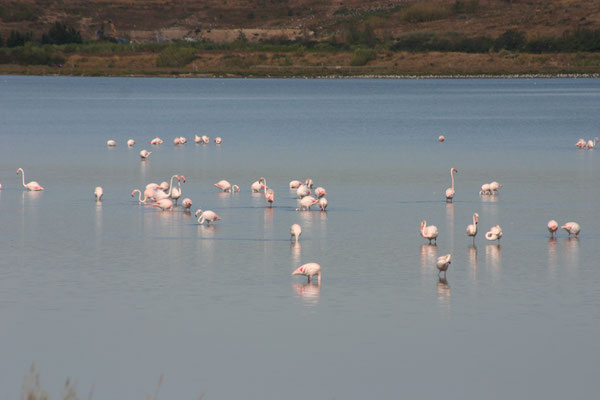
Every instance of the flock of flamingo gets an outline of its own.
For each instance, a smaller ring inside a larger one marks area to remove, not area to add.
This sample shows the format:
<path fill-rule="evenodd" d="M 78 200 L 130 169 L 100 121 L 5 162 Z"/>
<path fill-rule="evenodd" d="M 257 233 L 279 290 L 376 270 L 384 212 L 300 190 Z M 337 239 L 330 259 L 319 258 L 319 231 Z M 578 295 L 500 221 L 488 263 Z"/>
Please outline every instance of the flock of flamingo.
<path fill-rule="evenodd" d="M 144 198 L 140 189 L 134 189 L 131 193 L 132 198 L 138 192 L 138 202 L 143 205 L 151 201 L 151 205 L 163 211 L 172 211 L 182 194 L 182 183 L 186 183 L 186 178 L 182 175 L 172 175 L 169 182 L 164 181 L 160 184 L 150 183 L 143 190 Z M 315 197 L 311 196 L 313 181 L 309 178 L 304 181 L 296 180 L 290 181 L 289 188 L 296 191 L 299 206 L 296 211 L 309 211 L 313 205 L 318 205 L 322 212 L 326 210 L 329 201 L 324 197 L 327 193 L 323 187 L 314 188 Z M 275 192 L 267 186 L 266 178 L 261 177 L 256 181 L 249 185 L 253 193 L 263 192 L 267 206 L 271 207 L 275 200 Z M 309 284 L 313 277 L 317 277 L 319 285 L 321 281 L 321 266 L 316 263 L 307 263 L 294 270 L 292 275 L 307 275 Z M 435 225 L 427 225 L 427 220 L 422 220 L 419 233 L 432 244 L 437 245 L 438 229 Z M 213 224 L 221 218 L 212 210 L 197 209 L 195 213 L 198 224 Z M 479 196 L 496 196 L 503 185 L 494 181 L 482 185 Z M 444 272 L 444 278 L 451 262 L 451 253 L 437 258 L 436 265 L 439 271 L 438 275 Z M 575 222 L 567 222 L 560 227 L 568 233 L 568 237 L 578 238 L 581 229 L 579 224 Z M 467 225 L 466 232 L 467 236 L 472 237 L 474 245 L 478 229 L 479 215 L 475 212 L 472 217 L 472 224 Z M 459 172 L 456 168 L 450 168 L 451 186 L 445 190 L 446 202 L 452 202 L 455 195 L 455 187 L 454 174 Z M 498 225 L 494 225 L 485 235 L 486 240 L 499 242 L 503 235 L 502 228 Z M 213 185 L 224 192 L 240 192 L 240 187 L 225 180 L 221 180 Z M 23 169 L 19 167 L 17 174 L 21 173 L 23 186 L 30 191 L 41 191 L 45 189 L 35 180 L 25 184 L 25 177 Z M 575 145 L 581 149 L 593 149 L 599 140 L 597 137 L 587 142 L 581 138 Z M 301 225 L 293 224 L 290 229 L 290 240 L 298 241 L 302 232 Z M 556 220 L 551 220 L 546 224 L 552 238 L 556 237 L 559 225 Z M 183 198 L 181 205 L 185 212 L 190 212 L 193 202 L 188 198 Z M 195 135 L 195 143 L 200 144 L 210 144 L 210 137 Z M 94 191 L 95 201 L 100 202 L 104 192 L 102 187 L 98 186 Z M 145 162 L 152 153 L 144 149 L 140 151 L 141 160 Z M 181 145 L 187 142 L 186 137 L 175 137 L 174 145 Z M 156 146 L 162 144 L 163 140 L 157 137 L 148 142 Z M 106 142 L 109 147 L 116 147 L 116 141 L 111 139 Z M 135 144 L 135 140 L 129 139 L 126 144 L 132 148 Z M 222 139 L 218 137 L 213 140 L 217 144 L 222 144 Z M 443 143 L 446 137 L 440 136 L 438 140 Z M 177 187 L 173 184 L 176 179 Z"/>

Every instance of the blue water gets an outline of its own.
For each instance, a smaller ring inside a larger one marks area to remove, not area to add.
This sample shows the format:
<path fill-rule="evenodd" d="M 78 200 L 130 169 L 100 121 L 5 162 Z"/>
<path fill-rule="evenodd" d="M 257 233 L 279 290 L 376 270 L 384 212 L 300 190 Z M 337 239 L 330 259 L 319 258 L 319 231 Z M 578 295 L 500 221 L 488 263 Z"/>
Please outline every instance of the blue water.
<path fill-rule="evenodd" d="M 0 398 L 18 399 L 32 363 L 40 376 L 40 386 L 56 400 L 69 377 L 80 397 L 103 399 L 144 398 L 158 391 L 158 398 L 341 399 L 392 398 L 504 399 L 509 398 L 590 399 L 599 391 L 600 349 L 599 183 L 600 151 L 576 150 L 574 142 L 600 135 L 600 79 L 460 80 L 287 80 L 0 77 L 0 350 Z M 187 176 L 182 192 L 198 208 L 215 210 L 222 218 L 214 227 L 200 226 L 178 207 L 170 213 L 137 204 L 130 196 L 132 189 L 167 180 L 173 173 Z M 288 181 L 309 178 L 327 189 L 328 212 L 299 212 Z M 578 221 L 583 228 L 579 240 L 568 240 L 562 229 L 557 240 L 549 240 L 546 222 Z M 321 288 L 290 273 L 305 262 L 319 262 L 324 270 Z M 262 194 L 250 194 L 250 184 L 263 175 L 276 193 L 275 208 L 267 209 Z M 422 219 L 439 227 L 438 246 L 428 246 L 417 230 Z M 40 193 L 25 192 L 15 171 L 20 167 L 47 190 Z M 457 168 L 455 204 L 443 201 L 451 166 Z M 437 279 L 436 256 L 453 254 L 446 281 Z M 475 248 L 464 232 L 474 211 L 481 215 Z M 223 178 L 243 187 L 240 194 L 220 194 L 213 184 Z M 504 184 L 498 196 L 478 196 L 480 185 L 495 180 Z M 504 231 L 500 246 L 485 240 L 484 233 L 498 223 Z M 299 245 L 289 243 L 289 226 L 297 222 L 304 228 Z M 104 187 L 103 203 L 95 204 L 92 192 L 96 186 Z M 194 145 L 194 134 L 211 136 L 210 145 Z M 145 163 L 137 155 L 143 147 L 154 152 Z M 188 137 L 188 145 L 174 147 L 174 136 Z M 161 147 L 146 143 L 157 135 L 166 141 Z M 131 137 L 138 142 L 131 150 L 124 143 Z M 224 138 L 220 147 L 211 142 L 216 135 Z M 107 148 L 107 139 L 117 140 L 117 148 Z"/>

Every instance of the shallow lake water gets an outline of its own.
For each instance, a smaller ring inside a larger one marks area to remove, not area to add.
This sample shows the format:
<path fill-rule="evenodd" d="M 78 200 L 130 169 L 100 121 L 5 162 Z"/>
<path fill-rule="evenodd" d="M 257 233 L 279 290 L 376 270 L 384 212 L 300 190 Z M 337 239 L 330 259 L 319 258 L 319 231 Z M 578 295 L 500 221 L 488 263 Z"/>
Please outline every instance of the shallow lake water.
<path fill-rule="evenodd" d="M 168 399 L 355 399 L 409 398 L 486 399 L 591 399 L 600 391 L 600 276 L 599 247 L 600 150 L 576 150 L 574 142 L 600 135 L 600 79 L 447 80 L 290 80 L 3 77 L 0 85 L 0 399 L 17 399 L 32 363 L 40 375 L 41 386 L 56 400 L 69 377 L 80 396 L 98 399 L 143 399 L 149 394 Z M 130 196 L 131 190 L 167 180 L 173 174 L 186 175 L 183 193 L 198 208 L 215 210 L 222 218 L 215 226 L 201 226 L 178 206 L 172 213 L 139 204 Z M 297 212 L 295 193 L 287 188 L 289 180 L 309 178 L 327 190 L 328 211 Z M 581 238 L 569 240 L 564 229 L 551 241 L 545 224 L 551 219 L 580 222 Z M 289 274 L 305 262 L 319 262 L 323 269 L 322 286 L 306 285 L 306 279 Z M 274 208 L 266 208 L 263 194 L 250 194 L 250 184 L 263 175 L 275 193 Z M 419 234 L 419 222 L 424 219 L 440 228 L 437 246 L 430 246 Z M 15 172 L 20 167 L 46 189 L 42 192 L 26 192 Z M 437 279 L 436 257 L 453 254 L 446 280 Z M 212 185 L 223 178 L 241 186 L 241 193 L 222 194 Z M 504 184 L 498 196 L 479 196 L 480 185 L 494 180 Z M 474 247 L 464 231 L 475 211 L 481 215 Z M 457 167 L 455 202 L 444 202 L 451 167 Z M 484 239 L 485 231 L 499 223 L 504 233 L 499 246 Z M 297 246 L 289 241 L 289 227 L 298 222 L 304 230 Z M 209 145 L 194 144 L 194 133 L 212 137 Z M 104 187 L 103 201 L 96 204 L 92 194 L 95 186 Z M 145 163 L 137 155 L 143 147 L 154 152 Z M 187 145 L 174 147 L 174 136 L 187 136 Z M 147 144 L 157 135 L 166 141 L 160 147 Z M 115 149 L 105 146 L 108 138 L 118 141 Z M 138 142 L 132 149 L 125 145 L 130 137 Z M 224 139 L 219 147 L 211 141 L 217 135 Z"/>

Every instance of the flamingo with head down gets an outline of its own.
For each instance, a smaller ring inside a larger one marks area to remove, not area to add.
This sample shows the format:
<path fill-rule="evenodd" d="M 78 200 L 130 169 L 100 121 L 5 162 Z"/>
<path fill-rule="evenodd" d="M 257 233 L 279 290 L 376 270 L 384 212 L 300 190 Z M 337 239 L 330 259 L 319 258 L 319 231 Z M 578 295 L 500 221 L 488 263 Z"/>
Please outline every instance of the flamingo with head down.
<path fill-rule="evenodd" d="M 495 225 L 486 233 L 485 237 L 488 241 L 492 241 L 497 240 L 499 245 L 499 242 L 503 234 L 501 227 L 499 225 Z"/>
<path fill-rule="evenodd" d="M 103 195 L 103 191 L 102 187 L 99 186 L 95 188 L 94 194 L 96 202 L 100 202 Z"/>
<path fill-rule="evenodd" d="M 562 226 L 560 227 L 564 229 L 568 232 L 568 236 L 570 239 L 572 234 L 577 239 L 581 229 L 579 224 L 575 222 L 567 222 Z"/>
<path fill-rule="evenodd" d="M 137 191 L 139 195 L 138 199 L 139 203 L 146 203 L 147 199 L 148 201 L 148 196 L 146 192 L 144 192 L 145 196 L 143 200 L 141 197 L 141 191 L 138 189 L 136 189 L 132 191 L 131 196 L 134 197 L 134 195 Z"/>
<path fill-rule="evenodd" d="M 308 282 L 311 282 L 313 277 L 317 276 L 319 286 L 321 282 L 321 266 L 316 263 L 308 263 L 301 266 L 295 270 L 292 274 L 292 276 L 297 275 L 303 275 L 308 277 Z"/>
<path fill-rule="evenodd" d="M 293 224 L 290 229 L 291 236 L 290 239 L 291 241 L 294 237 L 297 243 L 298 241 L 302 231 L 301 226 L 298 224 Z"/>
<path fill-rule="evenodd" d="M 438 269 L 439 270 L 438 275 L 442 272 L 444 272 L 444 277 L 446 277 L 446 273 L 450 264 L 451 264 L 451 254 L 447 254 L 443 256 L 437 258 L 437 260 L 436 265 Z"/>
<path fill-rule="evenodd" d="M 318 203 L 321 210 L 322 211 L 326 211 L 326 210 L 328 203 L 327 199 L 323 197 L 318 200 Z"/>
<path fill-rule="evenodd" d="M 298 189 L 299 186 L 302 185 L 302 182 L 298 180 L 292 180 L 291 182 L 290 180 L 289 187 L 291 189 Z"/>
<path fill-rule="evenodd" d="M 214 186 L 220 188 L 224 192 L 236 192 L 234 191 L 240 192 L 240 189 L 238 185 L 231 185 L 231 183 L 226 180 L 222 180 L 214 184 Z"/>
<path fill-rule="evenodd" d="M 212 222 L 214 226 L 215 221 L 221 219 L 214 211 L 210 210 L 202 211 L 204 210 L 199 209 L 195 212 L 195 216 L 198 217 L 198 224 L 203 225 L 206 221 L 208 226 Z"/>
<path fill-rule="evenodd" d="M 319 201 L 319 200 L 311 196 L 306 196 L 299 201 L 300 205 L 300 208 L 296 208 L 296 211 L 304 211 L 302 210 L 310 211 L 310 207 Z"/>
<path fill-rule="evenodd" d="M 550 220 L 547 225 L 548 230 L 550 234 L 550 237 L 553 238 L 556 236 L 557 228 L 558 230 L 558 225 L 557 221 L 553 220 Z"/>
<path fill-rule="evenodd" d="M 37 182 L 35 181 L 28 182 L 30 183 L 25 184 L 24 172 L 22 168 L 19 168 L 16 173 L 18 175 L 20 171 L 22 175 L 22 183 L 25 188 L 30 191 L 41 191 L 45 189 Z"/>
<path fill-rule="evenodd" d="M 222 143 L 222 138 L 220 137 L 216 137 L 214 140 L 215 144 L 219 145 L 220 144 Z"/>
<path fill-rule="evenodd" d="M 588 140 L 588 141 L 585 147 L 590 150 L 595 148 L 596 143 L 600 140 L 598 137 L 596 137 L 592 140 Z"/>
<path fill-rule="evenodd" d="M 146 159 L 153 153 L 143 149 L 145 150 L 141 150 L 140 153 L 139 152 L 142 161 L 146 161 Z"/>

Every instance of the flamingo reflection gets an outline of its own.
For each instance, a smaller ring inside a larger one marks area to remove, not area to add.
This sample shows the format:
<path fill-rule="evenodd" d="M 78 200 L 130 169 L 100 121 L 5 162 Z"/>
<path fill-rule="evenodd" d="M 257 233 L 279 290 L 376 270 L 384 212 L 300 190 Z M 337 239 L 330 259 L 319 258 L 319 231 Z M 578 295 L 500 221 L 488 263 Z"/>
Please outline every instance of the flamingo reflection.
<path fill-rule="evenodd" d="M 290 245 L 290 249 L 293 262 L 296 264 L 300 262 L 301 252 L 301 248 L 302 246 L 300 242 L 292 242 Z"/>
<path fill-rule="evenodd" d="M 467 249 L 467 260 L 470 267 L 473 275 L 472 277 L 475 281 L 477 278 L 478 263 L 477 254 L 477 247 L 474 245 L 469 245 Z"/>
<path fill-rule="evenodd" d="M 498 271 L 500 265 L 501 251 L 501 246 L 498 244 L 491 244 L 486 246 L 486 264 L 489 265 L 494 273 Z"/>
<path fill-rule="evenodd" d="M 438 300 L 439 304 L 442 305 L 448 306 L 450 301 L 451 292 L 450 287 L 446 278 L 447 277 L 442 277 L 440 276 L 438 280 L 437 286 Z"/>
<path fill-rule="evenodd" d="M 298 296 L 307 302 L 313 304 L 317 303 L 320 295 L 321 287 L 321 283 L 306 283 L 302 284 L 296 283 L 292 285 L 292 286 Z"/>
<path fill-rule="evenodd" d="M 437 246 L 432 244 L 423 244 L 421 247 L 421 265 L 422 271 L 426 270 L 431 266 L 436 264 L 437 258 Z"/>

